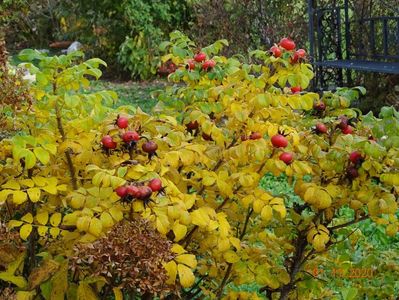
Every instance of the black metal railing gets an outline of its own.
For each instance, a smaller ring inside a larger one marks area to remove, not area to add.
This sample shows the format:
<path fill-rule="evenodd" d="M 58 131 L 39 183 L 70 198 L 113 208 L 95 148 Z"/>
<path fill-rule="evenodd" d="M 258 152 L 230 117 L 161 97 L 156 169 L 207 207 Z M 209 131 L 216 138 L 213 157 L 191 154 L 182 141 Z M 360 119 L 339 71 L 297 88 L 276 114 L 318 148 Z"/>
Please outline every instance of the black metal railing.
<path fill-rule="evenodd" d="M 310 55 L 313 63 L 316 69 L 316 84 L 323 85 L 329 81 L 334 81 L 341 85 L 343 84 L 343 69 L 347 75 L 347 83 L 351 82 L 350 70 L 356 70 L 399 74 L 399 16 L 375 16 L 358 18 L 353 10 L 351 11 L 349 7 L 349 0 L 343 0 L 340 5 L 334 6 L 318 7 L 315 0 L 308 0 Z"/>

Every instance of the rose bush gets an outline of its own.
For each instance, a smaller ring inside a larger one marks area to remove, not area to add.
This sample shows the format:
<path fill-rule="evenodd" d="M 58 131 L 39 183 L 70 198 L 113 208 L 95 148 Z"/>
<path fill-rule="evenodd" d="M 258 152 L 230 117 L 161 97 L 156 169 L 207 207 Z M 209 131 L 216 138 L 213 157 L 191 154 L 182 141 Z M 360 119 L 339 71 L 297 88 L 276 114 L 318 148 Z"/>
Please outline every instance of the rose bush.
<path fill-rule="evenodd" d="M 152 116 L 127 106 L 114 111 L 108 105 L 118 97 L 111 91 L 83 94 L 80 89 L 90 84 L 88 77 L 101 77 L 100 66 L 106 64 L 98 59 L 83 60 L 80 52 L 51 58 L 32 50 L 23 51 L 19 58 L 28 62 L 25 66 L 38 79 L 30 89 L 36 101 L 17 117 L 23 130 L 19 135 L 1 141 L 0 163 L 0 197 L 2 222 L 7 222 L 9 230 L 17 231 L 26 248 L 12 251 L 14 260 L 5 263 L 0 283 L 14 289 L 19 297 L 33 297 L 40 294 L 46 299 L 66 296 L 70 299 L 106 299 L 113 294 L 116 300 L 128 295 L 146 298 L 163 297 L 192 299 L 199 296 L 213 298 L 258 297 L 251 293 L 227 292 L 226 285 L 233 283 L 237 285 L 256 282 L 262 295 L 284 299 L 296 294 L 306 299 L 331 295 L 307 270 L 334 246 L 355 236 L 346 232 L 347 227 L 367 219 L 386 226 L 388 236 L 398 232 L 397 210 L 399 161 L 397 142 L 386 142 L 393 131 L 380 126 L 380 120 L 350 108 L 350 103 L 363 89 L 345 89 L 321 95 L 305 91 L 314 75 L 303 51 L 287 50 L 283 41 L 277 46 L 282 54 L 276 56 L 266 51 L 254 51 L 248 60 L 238 57 L 229 58 L 217 55 L 227 41 L 218 41 L 198 52 L 193 42 L 179 32 L 173 32 L 170 41 L 161 45 L 165 61 L 171 61 L 178 67 L 168 78 L 176 84 L 164 90 Z M 137 272 L 114 267 L 124 264 L 120 257 L 129 253 L 152 252 L 157 246 L 160 250 L 159 256 L 167 276 L 152 277 L 159 266 L 159 259 L 152 265 L 139 259 L 136 266 L 152 270 L 141 277 L 147 282 L 134 286 L 136 278 L 123 278 Z M 283 192 L 276 194 L 259 187 L 259 182 L 268 172 L 276 175 L 285 174 L 299 197 Z M 122 232 L 147 232 L 148 248 L 127 238 L 125 243 L 110 233 L 113 227 Z M 76 249 L 85 249 L 90 249 L 94 256 L 77 255 Z M 354 212 L 349 221 L 341 215 L 343 208 Z M 152 232 L 141 218 L 148 219 L 158 233 Z M 116 254 L 103 254 L 112 245 Z M 392 118 L 397 121 L 397 113 L 391 112 Z"/>

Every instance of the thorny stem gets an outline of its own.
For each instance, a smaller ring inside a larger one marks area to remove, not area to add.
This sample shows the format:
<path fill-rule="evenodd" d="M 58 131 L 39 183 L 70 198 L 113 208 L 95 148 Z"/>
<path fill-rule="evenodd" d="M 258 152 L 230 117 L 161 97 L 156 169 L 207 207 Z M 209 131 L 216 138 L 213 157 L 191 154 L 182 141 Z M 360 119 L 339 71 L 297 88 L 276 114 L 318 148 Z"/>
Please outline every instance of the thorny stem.
<path fill-rule="evenodd" d="M 68 147 L 65 152 L 65 154 L 69 171 L 71 177 L 71 181 L 73 189 L 77 191 L 78 187 L 75 169 L 72 159 L 72 150 Z M 66 138 L 65 132 L 62 123 L 61 113 L 58 105 L 58 101 L 57 99 L 55 106 L 56 117 L 57 123 L 57 127 L 60 134 L 63 142 L 65 142 Z M 54 95 L 56 94 L 57 86 L 55 81 L 53 85 L 53 91 Z M 54 81 L 57 78 L 55 77 L 54 77 Z"/>
<path fill-rule="evenodd" d="M 280 300 L 287 300 L 291 291 L 295 288 L 295 284 L 299 281 L 295 279 L 297 274 L 300 270 L 304 263 L 315 253 L 314 249 L 310 250 L 306 255 L 304 255 L 307 244 L 306 233 L 307 229 L 299 232 L 298 236 L 295 242 L 295 246 L 296 250 L 294 256 L 291 260 L 291 266 L 287 270 L 290 276 L 290 282 L 276 290 L 271 289 L 266 286 L 261 288 L 259 292 L 266 292 L 269 297 L 275 292 L 280 292 Z M 343 228 L 361 221 L 366 219 L 370 216 L 363 216 L 359 218 L 346 223 L 334 226 L 328 228 L 330 232 L 338 229 Z M 326 246 L 328 247 L 341 242 L 346 239 L 356 231 L 354 230 L 344 239 L 336 243 L 331 243 Z M 319 216 L 315 217 L 319 219 Z"/>
<path fill-rule="evenodd" d="M 357 219 L 355 219 L 349 222 L 342 224 L 338 225 L 328 228 L 330 231 L 338 229 L 349 226 L 350 225 L 357 223 L 364 220 L 368 219 L 369 217 L 370 216 L 366 215 L 364 216 L 363 216 Z"/>
<path fill-rule="evenodd" d="M 229 263 L 225 274 L 223 279 L 218 289 L 217 295 L 217 299 L 221 299 L 223 292 L 225 286 L 230 275 L 230 273 L 232 269 L 233 264 L 231 263 Z"/>
<path fill-rule="evenodd" d="M 35 254 L 37 238 L 37 231 L 33 229 L 28 239 L 28 256 L 27 263 L 25 266 L 25 271 L 27 275 L 31 274 L 31 272 L 36 265 L 36 258 Z M 36 208 L 35 207 L 35 203 L 33 203 L 28 194 L 28 199 L 29 201 L 27 205 L 28 206 L 27 208 L 28 212 L 34 215 L 35 213 Z M 33 174 L 32 169 L 28 169 L 28 177 L 31 178 Z"/>
<path fill-rule="evenodd" d="M 217 295 L 217 299 L 221 299 L 225 285 L 227 284 L 228 279 L 229 279 L 233 264 L 232 263 L 228 263 L 228 268 L 227 266 L 226 272 L 222 281 L 218 289 Z M 246 233 L 247 228 L 249 221 L 250 218 L 253 212 L 253 209 L 249 207 L 242 231 L 239 238 L 241 242 L 244 237 Z"/>

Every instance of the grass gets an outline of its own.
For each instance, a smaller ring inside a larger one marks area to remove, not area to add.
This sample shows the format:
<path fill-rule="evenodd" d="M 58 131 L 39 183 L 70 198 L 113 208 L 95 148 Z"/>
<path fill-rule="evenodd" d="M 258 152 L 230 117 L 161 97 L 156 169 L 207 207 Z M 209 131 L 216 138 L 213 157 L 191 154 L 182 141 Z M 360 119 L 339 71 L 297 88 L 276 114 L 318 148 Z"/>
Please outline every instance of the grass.
<path fill-rule="evenodd" d="M 146 82 L 136 82 L 132 81 L 124 82 L 120 82 L 104 81 L 100 80 L 92 82 L 91 89 L 92 91 L 111 90 L 115 91 L 118 95 L 119 99 L 115 106 L 116 107 L 124 105 L 131 105 L 135 107 L 139 107 L 148 114 L 158 101 L 157 98 L 157 93 L 169 84 L 165 80 L 157 80 Z"/>

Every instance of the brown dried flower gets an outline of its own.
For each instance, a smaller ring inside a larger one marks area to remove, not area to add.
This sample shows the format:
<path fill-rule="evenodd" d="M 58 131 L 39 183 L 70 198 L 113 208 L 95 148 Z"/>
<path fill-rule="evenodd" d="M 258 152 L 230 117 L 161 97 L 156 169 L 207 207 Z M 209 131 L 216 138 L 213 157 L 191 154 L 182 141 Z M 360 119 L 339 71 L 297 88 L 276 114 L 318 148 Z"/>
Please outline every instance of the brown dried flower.
<path fill-rule="evenodd" d="M 71 260 L 71 268 L 75 275 L 78 275 L 80 280 L 89 276 L 102 276 L 106 278 L 108 287 L 103 288 L 102 293 L 103 298 L 107 296 L 108 291 L 112 291 L 112 287 L 121 287 L 125 292 L 132 293 L 137 293 L 143 295 L 164 296 L 174 288 L 166 283 L 168 276 L 162 264 L 173 259 L 174 255 L 171 251 L 171 242 L 166 239 L 155 230 L 148 220 L 139 218 L 134 220 L 122 222 L 118 224 L 103 238 L 89 244 L 80 244 L 74 247 L 74 256 Z"/>

